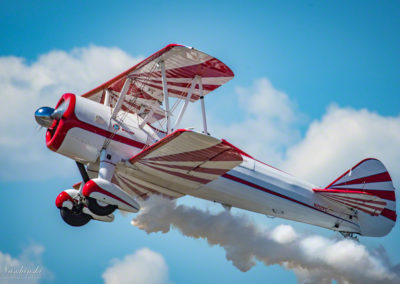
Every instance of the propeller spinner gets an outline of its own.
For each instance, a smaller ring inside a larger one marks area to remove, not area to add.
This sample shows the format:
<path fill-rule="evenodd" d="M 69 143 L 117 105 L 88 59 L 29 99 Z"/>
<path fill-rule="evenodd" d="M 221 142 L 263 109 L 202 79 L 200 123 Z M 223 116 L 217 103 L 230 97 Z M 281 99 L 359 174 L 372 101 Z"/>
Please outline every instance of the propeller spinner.
<path fill-rule="evenodd" d="M 53 116 L 51 115 L 55 112 L 54 108 L 48 107 L 41 107 L 35 111 L 35 117 L 36 121 L 39 125 L 43 127 L 48 128 L 52 125 L 53 120 Z"/>
<path fill-rule="evenodd" d="M 63 103 L 55 109 L 50 107 L 42 107 L 36 110 L 35 114 L 35 118 L 38 124 L 43 127 L 48 128 L 52 125 L 54 119 L 60 120 L 66 109 L 68 105 L 64 103 Z"/>

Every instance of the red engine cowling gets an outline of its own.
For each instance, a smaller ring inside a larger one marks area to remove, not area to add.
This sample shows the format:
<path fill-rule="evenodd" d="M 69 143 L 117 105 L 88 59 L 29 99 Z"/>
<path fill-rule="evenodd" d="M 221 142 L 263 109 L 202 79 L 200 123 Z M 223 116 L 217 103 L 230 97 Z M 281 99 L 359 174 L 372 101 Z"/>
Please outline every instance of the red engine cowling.
<path fill-rule="evenodd" d="M 87 99 L 82 98 L 70 93 L 63 95 L 57 104 L 56 109 L 61 108 L 65 109 L 60 119 L 54 119 L 53 123 L 48 129 L 46 133 L 46 144 L 49 149 L 73 159 L 82 162 L 93 162 L 97 159 L 107 134 L 108 125 L 106 123 L 109 115 L 105 106 Z M 78 109 L 84 109 L 86 112 L 79 112 Z M 96 116 L 100 122 L 96 122 Z"/>
<path fill-rule="evenodd" d="M 114 124 L 118 127 L 115 129 L 110 129 L 111 117 L 111 111 L 110 107 L 88 99 L 69 93 L 65 93 L 60 99 L 55 108 L 55 113 L 59 110 L 61 115 L 58 119 L 54 119 L 52 125 L 47 129 L 46 136 L 46 144 L 48 148 L 55 152 L 73 159 L 82 163 L 92 162 L 96 162 L 104 145 L 105 139 L 112 138 L 108 149 L 116 152 L 122 157 L 127 159 L 131 157 L 133 153 L 140 151 L 146 143 L 149 129 L 145 131 L 135 126 L 137 117 L 133 115 L 128 115 L 125 119 L 130 127 L 123 127 L 115 121 Z"/>

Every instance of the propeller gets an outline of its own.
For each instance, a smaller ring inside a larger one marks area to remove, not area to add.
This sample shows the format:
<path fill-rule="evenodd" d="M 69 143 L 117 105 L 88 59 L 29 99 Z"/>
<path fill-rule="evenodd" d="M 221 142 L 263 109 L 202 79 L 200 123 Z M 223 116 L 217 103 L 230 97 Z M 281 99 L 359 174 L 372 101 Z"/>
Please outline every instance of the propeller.
<path fill-rule="evenodd" d="M 37 135 L 44 127 L 40 125 L 38 125 L 35 127 L 34 134 L 35 135 Z"/>

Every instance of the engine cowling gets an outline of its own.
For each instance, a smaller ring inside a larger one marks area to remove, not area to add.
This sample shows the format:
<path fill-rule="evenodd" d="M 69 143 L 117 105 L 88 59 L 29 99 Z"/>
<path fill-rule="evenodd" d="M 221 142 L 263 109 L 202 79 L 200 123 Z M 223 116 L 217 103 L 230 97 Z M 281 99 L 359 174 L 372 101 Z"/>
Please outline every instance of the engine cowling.
<path fill-rule="evenodd" d="M 130 212 L 136 213 L 140 210 L 140 205 L 130 196 L 125 192 L 118 186 L 104 179 L 96 178 L 88 181 L 84 186 L 82 190 L 82 194 L 86 197 L 93 198 L 101 202 L 116 206 L 120 209 Z"/>

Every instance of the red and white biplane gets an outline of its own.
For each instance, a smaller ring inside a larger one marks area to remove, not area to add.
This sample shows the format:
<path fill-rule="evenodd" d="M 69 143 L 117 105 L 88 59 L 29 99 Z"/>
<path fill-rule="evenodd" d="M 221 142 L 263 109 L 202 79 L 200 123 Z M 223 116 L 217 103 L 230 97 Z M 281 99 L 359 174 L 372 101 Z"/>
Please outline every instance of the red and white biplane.
<path fill-rule="evenodd" d="M 36 121 L 46 128 L 46 144 L 49 149 L 76 161 L 83 181 L 59 194 L 55 202 L 65 222 L 73 226 L 81 226 L 93 220 L 109 222 L 114 220 L 113 211 L 117 209 L 132 212 L 140 210 L 139 202 L 155 193 L 173 199 L 188 195 L 220 203 L 226 208 L 236 207 L 268 215 L 310 224 L 341 232 L 345 236 L 356 234 L 367 236 L 384 236 L 390 232 L 396 221 L 395 190 L 390 176 L 384 165 L 376 159 L 366 159 L 357 164 L 325 188 L 320 188 L 259 161 L 226 141 L 212 136 L 208 133 L 204 100 L 206 95 L 232 79 L 234 75 L 230 68 L 219 60 L 193 48 L 170 44 L 133 67 L 98 87 L 80 96 L 69 93 L 63 94 L 55 108 L 41 107 L 35 113 Z M 201 102 L 203 127 L 201 132 L 178 128 L 188 106 L 188 103 Z"/>

